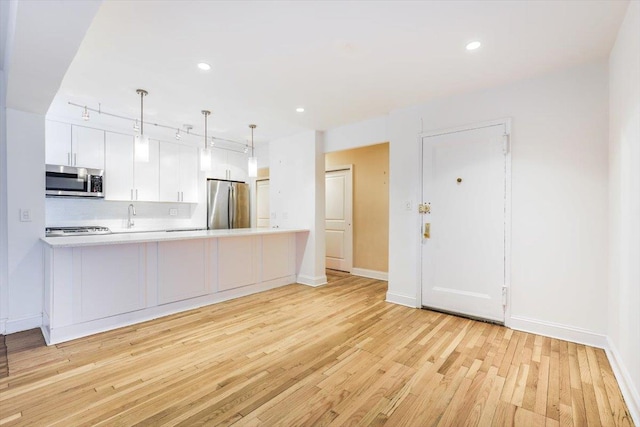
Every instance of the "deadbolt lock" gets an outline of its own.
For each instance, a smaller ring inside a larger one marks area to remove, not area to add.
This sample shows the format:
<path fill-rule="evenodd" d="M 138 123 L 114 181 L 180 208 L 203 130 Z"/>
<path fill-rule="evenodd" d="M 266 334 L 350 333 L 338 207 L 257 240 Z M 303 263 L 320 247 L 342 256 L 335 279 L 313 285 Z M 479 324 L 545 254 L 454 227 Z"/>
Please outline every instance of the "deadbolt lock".
<path fill-rule="evenodd" d="M 422 203 L 420 204 L 419 205 L 419 213 L 424 214 L 422 213 L 430 214 L 431 206 L 430 208 L 430 203 Z"/>
<path fill-rule="evenodd" d="M 429 239 L 430 237 L 430 223 L 425 223 L 424 226 L 423 236 L 425 239 Z"/>

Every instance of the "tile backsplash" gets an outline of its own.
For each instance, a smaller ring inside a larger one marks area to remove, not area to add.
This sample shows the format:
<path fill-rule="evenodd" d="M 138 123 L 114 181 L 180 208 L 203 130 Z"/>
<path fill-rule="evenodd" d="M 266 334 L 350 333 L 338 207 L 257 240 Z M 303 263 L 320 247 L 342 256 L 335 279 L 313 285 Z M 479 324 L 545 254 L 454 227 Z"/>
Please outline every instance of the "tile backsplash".
<path fill-rule="evenodd" d="M 91 225 L 108 227 L 113 231 L 121 231 L 126 229 L 129 203 L 133 203 L 137 213 L 133 218 L 135 223 L 134 230 L 158 230 L 176 228 L 206 228 L 206 206 L 202 205 L 186 203 L 144 202 L 109 201 L 100 199 L 64 198 L 46 198 L 46 227 L 83 226 Z"/>

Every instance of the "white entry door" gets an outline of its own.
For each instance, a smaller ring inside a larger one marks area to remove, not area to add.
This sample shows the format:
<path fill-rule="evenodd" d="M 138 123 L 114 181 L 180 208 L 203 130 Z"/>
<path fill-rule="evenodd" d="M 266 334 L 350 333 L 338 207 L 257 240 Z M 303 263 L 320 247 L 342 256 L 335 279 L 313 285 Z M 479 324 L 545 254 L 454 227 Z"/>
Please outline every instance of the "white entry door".
<path fill-rule="evenodd" d="M 325 189 L 326 197 L 326 268 L 351 272 L 352 265 L 352 173 L 350 167 L 348 169 L 332 170 L 326 172 L 326 184 Z"/>
<path fill-rule="evenodd" d="M 269 191 L 269 182 L 268 178 L 263 180 L 256 180 L 256 226 L 259 228 L 268 228 L 270 225 Z"/>
<path fill-rule="evenodd" d="M 422 213 L 422 306 L 500 322 L 504 322 L 505 292 L 506 241 L 505 237 L 507 202 L 508 140 L 506 134 L 506 124 L 497 125 L 443 134 L 422 138 L 423 163 L 422 202 L 428 212 Z"/>

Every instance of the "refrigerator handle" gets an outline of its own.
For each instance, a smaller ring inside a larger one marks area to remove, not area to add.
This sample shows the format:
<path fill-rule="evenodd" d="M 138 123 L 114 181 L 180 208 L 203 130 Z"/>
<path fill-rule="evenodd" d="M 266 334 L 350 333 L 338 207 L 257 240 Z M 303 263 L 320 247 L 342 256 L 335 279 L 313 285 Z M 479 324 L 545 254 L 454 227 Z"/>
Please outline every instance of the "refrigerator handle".
<path fill-rule="evenodd" d="M 233 228 L 233 207 L 232 209 L 233 203 L 233 186 L 229 184 L 229 191 L 228 189 L 229 194 L 228 199 L 229 201 L 227 206 L 228 210 L 228 220 L 229 222 L 228 227 L 229 229 Z"/>

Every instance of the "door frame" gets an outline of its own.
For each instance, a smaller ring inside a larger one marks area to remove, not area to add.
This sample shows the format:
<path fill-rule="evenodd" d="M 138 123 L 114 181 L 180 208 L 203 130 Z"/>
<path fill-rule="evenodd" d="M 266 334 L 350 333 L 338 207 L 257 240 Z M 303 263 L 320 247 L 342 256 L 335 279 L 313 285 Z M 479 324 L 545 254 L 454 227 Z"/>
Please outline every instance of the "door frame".
<path fill-rule="evenodd" d="M 422 285 L 423 281 L 422 260 L 422 214 L 418 213 L 418 205 L 422 203 L 423 185 L 423 142 L 424 138 L 502 125 L 504 129 L 506 151 L 505 158 L 505 207 L 504 214 L 505 218 L 504 233 L 505 242 L 504 247 L 505 252 L 504 265 L 504 286 L 506 290 L 506 304 L 504 312 L 504 325 L 509 328 L 511 315 L 511 296 L 512 292 L 511 277 L 511 230 L 512 224 L 511 211 L 512 207 L 511 164 L 511 117 L 487 121 L 477 122 L 449 128 L 442 128 L 429 131 L 424 131 L 418 134 L 417 139 L 419 155 L 418 172 L 420 183 L 418 187 L 417 202 L 414 211 L 416 228 L 415 241 L 418 256 L 417 269 L 417 276 L 418 280 L 416 294 L 417 308 L 422 308 Z"/>
<path fill-rule="evenodd" d="M 344 170 L 348 170 L 350 175 L 349 188 L 350 192 L 349 199 L 351 203 L 351 207 L 350 212 L 351 215 L 349 229 L 349 245 L 344 249 L 349 258 L 350 266 L 349 273 L 351 273 L 354 267 L 353 248 L 354 243 L 353 240 L 353 231 L 354 227 L 353 214 L 353 193 L 354 195 L 353 186 L 353 164 L 344 165 L 330 166 L 325 168 L 325 181 L 326 179 L 326 172 L 334 172 Z M 325 246 L 324 256 L 326 260 L 326 244 Z M 326 185 L 325 187 L 325 202 L 326 200 Z M 326 217 L 325 219 L 325 234 L 326 232 Z"/>

